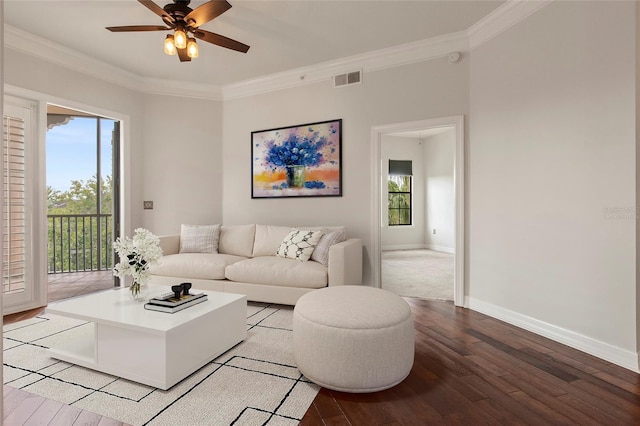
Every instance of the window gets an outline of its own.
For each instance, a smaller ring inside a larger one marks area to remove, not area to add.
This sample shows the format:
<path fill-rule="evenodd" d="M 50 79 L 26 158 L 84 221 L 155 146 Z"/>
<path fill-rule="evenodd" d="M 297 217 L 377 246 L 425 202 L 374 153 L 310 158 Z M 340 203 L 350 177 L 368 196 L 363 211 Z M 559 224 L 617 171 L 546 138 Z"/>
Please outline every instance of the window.
<path fill-rule="evenodd" d="M 412 161 L 406 161 L 389 160 L 388 197 L 388 222 L 389 226 L 412 225 Z"/>

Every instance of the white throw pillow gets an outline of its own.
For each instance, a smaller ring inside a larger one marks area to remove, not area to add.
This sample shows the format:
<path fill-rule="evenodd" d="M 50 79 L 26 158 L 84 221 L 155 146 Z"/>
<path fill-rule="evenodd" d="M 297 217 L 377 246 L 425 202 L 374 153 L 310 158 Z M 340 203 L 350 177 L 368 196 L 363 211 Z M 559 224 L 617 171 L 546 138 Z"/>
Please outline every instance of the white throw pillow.
<path fill-rule="evenodd" d="M 207 253 L 218 254 L 218 246 L 220 229 L 220 225 L 189 225 L 181 224 L 180 243 L 180 253 Z"/>
<path fill-rule="evenodd" d="M 346 237 L 346 234 L 343 230 L 325 233 L 324 233 L 315 248 L 311 256 L 311 260 L 313 260 L 322 264 L 328 267 L 329 255 L 329 250 L 332 245 L 345 241 Z"/>
<path fill-rule="evenodd" d="M 315 247 L 318 243 L 322 235 L 322 231 L 314 231 L 294 229 L 284 238 L 276 253 L 277 256 L 285 258 L 295 259 L 301 261 L 308 261 Z"/>

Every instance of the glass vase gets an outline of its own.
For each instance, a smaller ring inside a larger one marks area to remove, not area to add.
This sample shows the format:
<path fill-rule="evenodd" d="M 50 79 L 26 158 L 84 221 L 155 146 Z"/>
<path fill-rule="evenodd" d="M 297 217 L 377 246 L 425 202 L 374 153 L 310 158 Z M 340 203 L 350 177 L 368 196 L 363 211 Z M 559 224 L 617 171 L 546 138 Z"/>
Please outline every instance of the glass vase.
<path fill-rule="evenodd" d="M 148 293 L 148 284 L 135 281 L 129 286 L 129 294 L 133 301 L 141 302 L 146 301 Z"/>

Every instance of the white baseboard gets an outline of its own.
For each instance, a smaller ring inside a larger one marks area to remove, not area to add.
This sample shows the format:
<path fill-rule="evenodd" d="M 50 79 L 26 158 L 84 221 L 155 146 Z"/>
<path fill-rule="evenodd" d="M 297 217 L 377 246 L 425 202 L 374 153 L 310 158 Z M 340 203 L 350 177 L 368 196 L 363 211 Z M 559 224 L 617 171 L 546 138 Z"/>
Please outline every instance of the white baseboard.
<path fill-rule="evenodd" d="M 471 309 L 540 335 L 610 362 L 635 372 L 640 372 L 638 365 L 638 354 L 580 334 L 521 314 L 495 305 L 472 298 L 466 297 L 465 306 Z"/>
<path fill-rule="evenodd" d="M 382 251 L 399 250 L 405 250 L 420 249 L 424 249 L 427 247 L 423 244 L 405 244 L 401 245 L 382 245 L 381 247 Z"/>
<path fill-rule="evenodd" d="M 447 253 L 454 254 L 455 252 L 454 248 L 447 247 L 443 246 L 431 245 L 426 245 L 425 248 L 430 250 Z"/>

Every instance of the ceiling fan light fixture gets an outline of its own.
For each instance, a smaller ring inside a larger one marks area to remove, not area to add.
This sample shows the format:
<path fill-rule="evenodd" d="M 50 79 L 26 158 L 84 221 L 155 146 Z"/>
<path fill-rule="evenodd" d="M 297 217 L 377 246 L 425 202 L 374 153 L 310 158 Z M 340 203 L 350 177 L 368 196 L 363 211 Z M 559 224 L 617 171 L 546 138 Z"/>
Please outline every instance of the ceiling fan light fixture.
<path fill-rule="evenodd" d="M 174 38 L 175 46 L 179 49 L 183 49 L 187 47 L 187 37 L 184 31 L 183 30 L 178 28 L 174 33 Z"/>
<path fill-rule="evenodd" d="M 187 49 L 187 53 L 190 58 L 194 59 L 198 57 L 199 55 L 199 51 L 198 46 L 195 39 L 193 38 L 189 38 L 188 40 Z"/>
<path fill-rule="evenodd" d="M 161 18 L 164 25 L 133 25 L 106 27 L 110 32 L 132 32 L 165 31 L 174 32 L 166 36 L 163 44 L 165 54 L 172 56 L 177 56 L 180 62 L 189 62 L 193 59 L 199 57 L 199 47 L 195 39 L 228 49 L 244 53 L 249 50 L 250 46 L 224 36 L 201 29 L 200 26 L 211 21 L 228 10 L 232 7 L 227 0 L 199 0 L 200 5 L 193 9 L 188 6 L 192 0 L 175 0 L 161 7 L 153 0 L 138 0 L 142 5 Z"/>
<path fill-rule="evenodd" d="M 164 41 L 164 53 L 168 55 L 174 55 L 178 52 L 177 51 L 174 41 L 174 36 L 170 34 L 168 35 L 167 35 Z"/>

